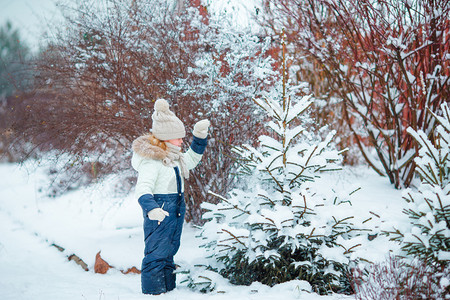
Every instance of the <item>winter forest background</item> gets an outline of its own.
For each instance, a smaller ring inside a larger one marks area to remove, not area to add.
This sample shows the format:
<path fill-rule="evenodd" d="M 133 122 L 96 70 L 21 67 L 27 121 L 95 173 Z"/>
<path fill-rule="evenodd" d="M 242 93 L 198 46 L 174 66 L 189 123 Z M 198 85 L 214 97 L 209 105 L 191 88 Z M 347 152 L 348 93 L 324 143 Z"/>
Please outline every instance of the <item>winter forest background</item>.
<path fill-rule="evenodd" d="M 1 182 L 0 293 L 2 299 L 49 299 L 62 297 L 69 299 L 140 299 L 138 268 L 142 254 L 141 215 L 132 195 L 136 177 L 130 166 L 132 140 L 151 129 L 151 116 L 156 98 L 167 98 L 178 117 L 184 121 L 188 134 L 185 145 L 191 142 L 190 130 L 195 122 L 207 117 L 212 123 L 207 150 L 202 161 L 186 183 L 187 222 L 179 255 L 178 290 L 160 297 L 192 299 L 211 298 L 273 299 L 278 297 L 312 299 L 450 299 L 450 25 L 450 0 L 264 0 L 242 1 L 208 0 L 84 0 L 57 2 L 60 18 L 47 20 L 40 49 L 31 49 L 12 20 L 0 20 L 0 163 Z M 40 257 L 46 258 L 66 275 L 59 281 L 48 265 L 36 264 Z M 15 250 L 25 252 L 20 259 L 13 259 Z M 15 271 L 24 264 L 34 270 Z"/>

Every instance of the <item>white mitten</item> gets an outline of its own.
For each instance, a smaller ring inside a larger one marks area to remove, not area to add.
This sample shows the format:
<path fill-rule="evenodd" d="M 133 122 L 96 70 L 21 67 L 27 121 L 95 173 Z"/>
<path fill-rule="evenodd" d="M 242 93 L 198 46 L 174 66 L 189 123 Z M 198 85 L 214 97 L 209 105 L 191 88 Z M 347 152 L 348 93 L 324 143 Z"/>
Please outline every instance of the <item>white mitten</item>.
<path fill-rule="evenodd" d="M 197 137 L 197 138 L 204 139 L 207 137 L 208 133 L 208 128 L 210 125 L 210 121 L 206 119 L 199 121 L 194 125 L 193 134 L 193 135 Z"/>
<path fill-rule="evenodd" d="M 155 208 L 148 212 L 148 218 L 151 220 L 157 220 L 158 222 L 158 224 L 163 221 L 166 216 L 169 216 L 169 213 L 161 208 Z"/>

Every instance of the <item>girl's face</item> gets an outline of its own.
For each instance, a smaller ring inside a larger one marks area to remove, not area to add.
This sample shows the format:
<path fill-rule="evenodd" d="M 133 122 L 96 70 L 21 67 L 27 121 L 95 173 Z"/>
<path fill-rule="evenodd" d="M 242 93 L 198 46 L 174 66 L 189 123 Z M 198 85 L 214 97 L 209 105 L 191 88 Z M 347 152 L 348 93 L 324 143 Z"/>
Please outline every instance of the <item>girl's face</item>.
<path fill-rule="evenodd" d="M 166 141 L 178 147 L 182 147 L 181 146 L 183 143 L 183 139 L 181 138 L 177 139 L 173 139 L 169 140 Z"/>

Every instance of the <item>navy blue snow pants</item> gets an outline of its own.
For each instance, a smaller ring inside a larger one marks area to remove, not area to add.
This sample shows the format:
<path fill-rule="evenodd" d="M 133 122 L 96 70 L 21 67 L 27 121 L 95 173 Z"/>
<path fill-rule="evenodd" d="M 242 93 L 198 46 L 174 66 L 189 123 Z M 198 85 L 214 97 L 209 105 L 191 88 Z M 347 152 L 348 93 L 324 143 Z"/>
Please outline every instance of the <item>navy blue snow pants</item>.
<path fill-rule="evenodd" d="M 154 199 L 159 207 L 163 207 L 169 214 L 158 226 L 158 221 L 151 220 L 147 217 L 144 217 L 144 235 L 145 241 L 144 258 L 142 262 L 141 275 L 141 280 L 142 292 L 145 294 L 161 294 L 172 290 L 176 287 L 174 269 L 175 271 L 174 257 L 180 246 L 180 241 L 186 207 L 185 206 L 184 197 L 183 193 L 175 194 L 153 195 Z"/>

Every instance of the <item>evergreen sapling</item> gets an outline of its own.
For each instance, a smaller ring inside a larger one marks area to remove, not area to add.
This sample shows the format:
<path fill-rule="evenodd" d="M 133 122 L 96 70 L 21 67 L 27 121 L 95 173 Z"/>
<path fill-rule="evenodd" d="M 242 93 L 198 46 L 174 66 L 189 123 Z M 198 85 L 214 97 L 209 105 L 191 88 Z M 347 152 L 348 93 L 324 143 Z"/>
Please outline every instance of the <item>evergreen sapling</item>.
<path fill-rule="evenodd" d="M 305 85 L 292 86 L 283 75 L 283 81 L 277 84 L 271 94 L 254 100 L 268 117 L 267 127 L 270 134 L 259 136 L 259 146 L 255 148 L 247 144 L 234 149 L 239 157 L 239 177 L 244 186 L 232 190 L 227 197 L 212 193 L 220 199 L 219 204 L 203 203 L 202 208 L 206 210 L 203 216 L 207 221 L 202 228 L 201 236 L 212 260 L 210 267 L 229 279 L 231 283 L 249 285 L 256 280 L 270 286 L 287 281 L 296 279 L 309 281 L 314 291 L 324 294 L 331 292 L 350 292 L 351 288 L 347 280 L 347 271 L 351 251 L 357 246 L 353 244 L 352 238 L 361 233 L 352 224 L 353 216 L 347 215 L 343 207 L 350 205 L 349 197 L 343 197 L 334 192 L 330 187 L 318 187 L 315 182 L 322 172 L 340 170 L 341 153 L 332 147 L 332 141 L 335 133 L 331 132 L 323 139 L 308 132 L 302 121 L 308 118 L 307 109 L 314 102 L 311 96 L 298 96 Z"/>
<path fill-rule="evenodd" d="M 368 270 L 361 272 L 357 270 L 354 281 L 357 299 L 372 299 L 374 294 L 380 299 L 392 299 L 400 295 L 409 299 L 449 299 L 450 291 L 450 182 L 450 110 L 447 103 L 441 104 L 442 117 L 432 113 L 435 120 L 439 124 L 434 132 L 427 134 L 421 130 L 416 131 L 411 128 L 407 129 L 419 146 L 418 155 L 414 160 L 419 181 L 416 187 L 410 187 L 403 192 L 403 197 L 407 202 L 407 208 L 403 211 L 409 218 L 411 226 L 406 229 L 396 229 L 392 232 L 385 232 L 393 240 L 399 242 L 403 252 L 386 262 L 369 266 Z"/>
<path fill-rule="evenodd" d="M 404 199 L 408 202 L 408 207 L 404 212 L 409 216 L 412 225 L 408 232 L 401 232 L 397 229 L 393 234 L 393 239 L 402 242 L 402 248 L 407 255 L 413 256 L 430 265 L 439 266 L 443 268 L 449 268 L 450 254 L 450 110 L 448 104 L 441 104 L 442 117 L 433 113 L 435 119 L 439 124 L 431 135 L 434 141 L 430 140 L 424 131 L 415 131 L 409 127 L 408 132 L 412 135 L 419 145 L 419 153 L 415 159 L 416 169 L 420 182 L 417 188 L 408 188 L 403 194 Z"/>

